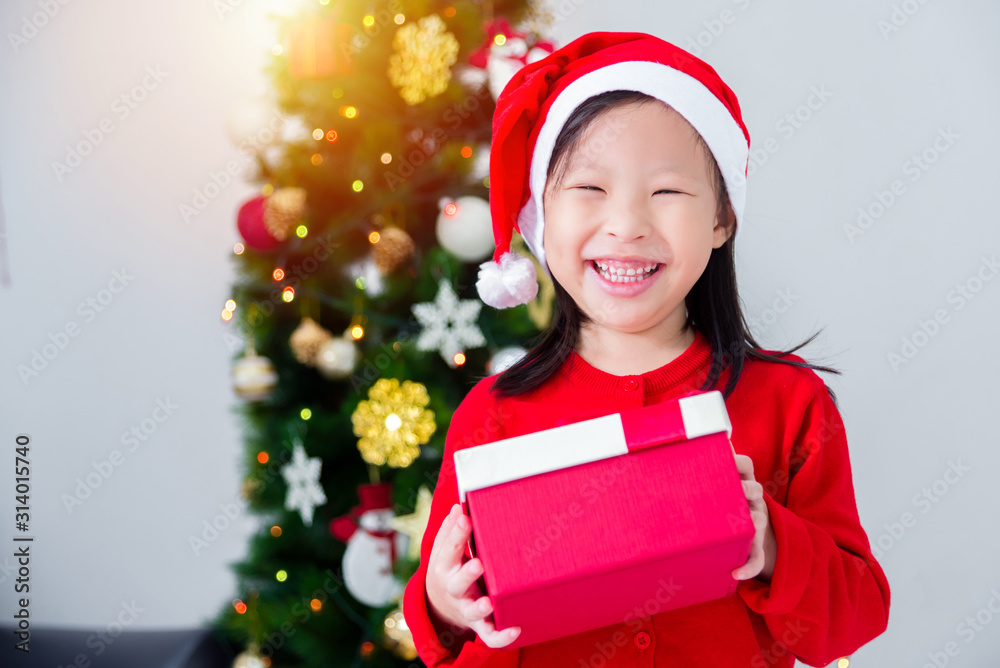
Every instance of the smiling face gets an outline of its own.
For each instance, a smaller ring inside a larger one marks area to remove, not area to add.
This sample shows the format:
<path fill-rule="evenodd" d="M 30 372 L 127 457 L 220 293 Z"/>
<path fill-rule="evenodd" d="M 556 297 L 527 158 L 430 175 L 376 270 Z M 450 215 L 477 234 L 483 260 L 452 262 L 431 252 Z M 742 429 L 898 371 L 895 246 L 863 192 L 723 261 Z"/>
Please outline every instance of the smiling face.
<path fill-rule="evenodd" d="M 728 205 L 719 216 L 712 165 L 692 127 L 682 116 L 658 100 L 616 107 L 596 118 L 567 157 L 561 179 L 549 178 L 543 198 L 545 255 L 550 272 L 591 320 L 580 333 L 586 335 L 651 333 L 668 339 L 682 331 L 685 320 L 685 297 L 706 268 L 712 249 L 722 246 L 734 229 L 732 212 Z"/>

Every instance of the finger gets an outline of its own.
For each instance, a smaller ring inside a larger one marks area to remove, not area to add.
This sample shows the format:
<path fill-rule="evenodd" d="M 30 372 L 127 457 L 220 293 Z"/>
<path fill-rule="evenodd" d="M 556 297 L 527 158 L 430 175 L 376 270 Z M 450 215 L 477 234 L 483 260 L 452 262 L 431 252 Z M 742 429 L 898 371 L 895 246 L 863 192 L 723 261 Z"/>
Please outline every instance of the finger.
<path fill-rule="evenodd" d="M 471 523 L 468 517 L 462 513 L 460 509 L 456 511 L 455 518 L 445 541 L 444 546 L 444 551 L 441 556 L 450 567 L 454 567 L 462 564 L 462 557 L 471 532 Z"/>
<path fill-rule="evenodd" d="M 429 558 L 429 563 L 434 563 L 444 549 L 444 543 L 448 538 L 451 529 L 457 516 L 456 510 L 460 505 L 454 504 L 449 512 L 445 517 L 440 526 L 432 546 Z"/>
<path fill-rule="evenodd" d="M 763 488 L 760 484 L 753 480 L 744 480 L 742 483 L 745 497 L 753 504 L 758 504 L 763 501 Z"/>
<path fill-rule="evenodd" d="M 748 579 L 757 575 L 763 569 L 763 550 L 755 538 L 751 548 L 747 562 L 742 566 L 736 569 L 732 573 L 733 577 L 738 580 Z"/>
<path fill-rule="evenodd" d="M 735 459 L 741 478 L 745 480 L 753 480 L 753 461 L 749 456 L 743 455 L 735 455 Z"/>
<path fill-rule="evenodd" d="M 472 598 L 473 595 L 477 597 L 482 594 L 476 586 L 474 585 L 483 572 L 482 562 L 477 558 L 473 558 L 468 561 L 456 572 L 448 577 L 446 584 L 446 591 L 452 596 L 459 598 L 467 597 Z M 470 595 L 470 589 L 474 590 Z"/>
<path fill-rule="evenodd" d="M 473 623 L 478 622 L 484 619 L 493 612 L 492 604 L 487 596 L 483 596 L 478 598 L 472 597 L 460 599 L 459 611 L 465 621 L 466 625 L 471 627 Z"/>
<path fill-rule="evenodd" d="M 487 646 L 494 648 L 499 648 L 508 645 L 516 639 L 520 633 L 520 627 L 512 627 L 497 631 L 493 623 L 487 620 L 483 620 L 474 623 L 472 627 Z"/>

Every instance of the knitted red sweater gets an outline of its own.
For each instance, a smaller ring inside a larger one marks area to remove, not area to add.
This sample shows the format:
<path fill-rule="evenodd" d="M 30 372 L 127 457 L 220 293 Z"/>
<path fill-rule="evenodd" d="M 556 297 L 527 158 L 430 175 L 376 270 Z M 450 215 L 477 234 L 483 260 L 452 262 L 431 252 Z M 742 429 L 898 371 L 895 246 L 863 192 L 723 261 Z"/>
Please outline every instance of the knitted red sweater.
<path fill-rule="evenodd" d="M 673 362 L 640 375 L 618 376 L 597 369 L 573 352 L 560 371 L 534 392 L 502 400 L 489 393 L 493 377 L 481 379 L 456 409 L 446 439 L 444 456 L 421 549 L 421 565 L 404 590 L 403 610 L 421 659 L 430 667 L 475 668 L 552 667 L 595 668 L 646 666 L 688 668 L 790 668 L 796 659 L 811 666 L 823 666 L 855 651 L 887 628 L 890 599 L 888 580 L 874 557 L 857 512 L 844 424 L 821 378 L 811 370 L 748 359 L 735 392 L 726 400 L 735 451 L 752 457 L 756 480 L 763 485 L 778 550 L 770 584 L 754 579 L 741 581 L 734 596 L 669 611 L 659 611 L 654 600 L 645 611 L 647 617 L 517 649 L 488 648 L 478 636 L 461 636 L 444 629 L 439 636 L 428 614 L 425 584 L 427 559 L 441 523 L 458 497 L 452 455 L 459 449 L 676 398 L 703 385 L 712 359 L 708 340 L 697 331 L 694 343 Z M 715 387 L 721 390 L 729 376 L 726 370 Z M 786 359 L 804 361 L 794 354 Z"/>

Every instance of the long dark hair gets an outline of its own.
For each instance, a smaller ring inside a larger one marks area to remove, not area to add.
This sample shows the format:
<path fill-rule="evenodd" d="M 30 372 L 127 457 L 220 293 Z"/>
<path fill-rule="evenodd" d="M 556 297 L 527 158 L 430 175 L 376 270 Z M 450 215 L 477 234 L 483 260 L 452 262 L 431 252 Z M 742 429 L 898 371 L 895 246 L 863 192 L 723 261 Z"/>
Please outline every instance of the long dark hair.
<path fill-rule="evenodd" d="M 702 333 L 711 344 L 712 365 L 702 391 L 713 388 L 726 367 L 730 368 L 730 375 L 723 394 L 727 399 L 735 389 L 747 357 L 837 374 L 842 372 L 833 368 L 783 358 L 810 343 L 820 332 L 814 334 L 794 348 L 774 354 L 766 354 L 754 339 L 742 310 L 737 287 L 734 256 L 734 234 L 722 246 L 713 250 L 706 268 L 686 297 L 687 316 L 684 329 L 693 327 Z M 557 372 L 578 344 L 581 326 L 591 321 L 554 277 L 555 307 L 552 322 L 522 359 L 498 375 L 492 387 L 495 394 L 501 397 L 520 395 L 535 389 Z M 555 144 L 547 172 L 547 184 L 559 168 L 555 183 L 562 179 L 568 158 L 587 128 L 603 114 L 616 107 L 657 100 L 641 92 L 618 90 L 593 96 L 577 107 L 562 129 Z M 712 167 L 719 212 L 726 212 L 729 206 L 729 197 L 721 170 L 701 135 L 694 132 Z M 830 397 L 836 402 L 835 394 L 827 387 Z"/>

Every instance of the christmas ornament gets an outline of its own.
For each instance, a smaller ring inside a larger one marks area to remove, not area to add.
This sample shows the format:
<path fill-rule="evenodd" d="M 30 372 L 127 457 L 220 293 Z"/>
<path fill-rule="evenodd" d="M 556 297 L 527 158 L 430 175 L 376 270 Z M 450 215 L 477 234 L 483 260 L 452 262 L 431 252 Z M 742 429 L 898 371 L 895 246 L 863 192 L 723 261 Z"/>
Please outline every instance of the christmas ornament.
<path fill-rule="evenodd" d="M 317 354 L 322 346 L 332 338 L 332 334 L 309 317 L 304 317 L 298 327 L 294 330 L 289 339 L 289 344 L 295 358 L 302 364 L 311 365 L 315 363 Z"/>
<path fill-rule="evenodd" d="M 247 246 L 257 251 L 266 251 L 274 248 L 279 245 L 280 241 L 270 233 L 264 221 L 266 196 L 260 195 L 249 200 L 240 207 L 237 217 L 237 227 Z"/>
<path fill-rule="evenodd" d="M 360 356 L 356 343 L 350 335 L 338 337 L 332 337 L 320 346 L 315 357 L 315 365 L 327 379 L 341 379 L 350 375 L 354 370 Z"/>
<path fill-rule="evenodd" d="M 394 54 L 390 56 L 389 74 L 392 84 L 400 89 L 400 93 L 407 104 L 414 105 L 445 91 L 451 76 L 450 66 L 455 62 L 459 47 L 457 39 L 447 31 L 444 22 L 436 15 L 430 15 L 402 27 L 396 33 L 393 40 Z"/>
<path fill-rule="evenodd" d="M 346 273 L 354 279 L 356 285 L 364 290 L 371 297 L 376 297 L 384 291 L 384 286 L 382 274 L 379 270 L 372 256 L 370 255 L 363 259 L 352 262 L 345 269 Z"/>
<path fill-rule="evenodd" d="M 264 668 L 265 665 L 259 652 L 254 648 L 248 648 L 248 650 L 241 653 L 236 657 L 231 668 Z"/>
<path fill-rule="evenodd" d="M 475 196 L 465 196 L 452 200 L 445 198 L 439 200 L 440 211 L 436 225 L 436 235 L 441 246 L 460 259 L 467 262 L 478 262 L 490 256 L 494 248 L 494 242 L 492 234 L 492 224 L 488 201 Z"/>
<path fill-rule="evenodd" d="M 414 304 L 411 308 L 415 316 L 424 328 L 417 341 L 417 349 L 423 351 L 438 350 L 448 365 L 452 367 L 456 366 L 454 359 L 455 354 L 469 348 L 481 347 L 486 344 L 485 338 L 475 322 L 482 305 L 478 300 L 459 300 L 449 282 L 442 278 L 439 282 L 439 289 L 434 302 L 430 302 Z"/>
<path fill-rule="evenodd" d="M 391 499 L 392 487 L 387 483 L 374 484 L 363 484 L 358 486 L 359 505 L 352 508 L 349 513 L 330 521 L 330 532 L 337 539 L 348 544 L 343 559 L 343 570 L 344 582 L 349 592 L 360 602 L 371 607 L 381 607 L 396 601 L 402 596 L 404 585 L 393 574 L 393 565 L 406 546 L 407 537 L 390 529 L 389 522 L 394 516 Z"/>
<path fill-rule="evenodd" d="M 288 66 L 291 76 L 298 79 L 311 79 L 335 76 L 350 76 L 352 72 L 352 62 L 349 56 L 351 49 L 348 48 L 353 32 L 351 26 L 337 23 L 329 18 L 320 18 L 310 15 L 305 20 L 292 24 L 289 28 L 287 43 Z"/>
<path fill-rule="evenodd" d="M 426 443 L 436 428 L 433 411 L 426 409 L 429 399 L 426 387 L 422 383 L 381 378 L 369 389 L 368 399 L 359 403 L 352 415 L 353 433 L 359 437 L 358 447 L 364 460 L 371 464 L 379 465 L 386 464 L 394 468 L 402 468 L 410 465 L 419 454 L 419 445 Z"/>
<path fill-rule="evenodd" d="M 501 373 L 515 364 L 522 359 L 527 352 L 524 348 L 517 346 L 511 346 L 497 351 L 487 364 L 487 370 L 490 375 L 495 375 Z"/>
<path fill-rule="evenodd" d="M 413 638 L 404 617 L 401 606 L 398 606 L 387 614 L 383 623 L 383 644 L 399 658 L 408 661 L 415 661 L 418 657 Z"/>
<path fill-rule="evenodd" d="M 264 200 L 263 220 L 264 225 L 270 235 L 278 241 L 284 241 L 302 218 L 305 212 L 306 193 L 305 189 L 297 187 L 286 187 L 277 189 Z"/>
<path fill-rule="evenodd" d="M 530 37 L 525 33 L 515 29 L 504 19 L 498 19 L 486 23 L 486 37 L 484 43 L 470 55 L 469 61 L 471 65 L 481 68 L 486 71 L 490 92 L 495 100 L 499 97 L 505 86 L 515 73 L 526 65 L 542 59 L 554 51 L 554 45 L 547 41 L 534 42 L 529 48 Z M 497 36 L 503 36 L 498 41 Z"/>
<path fill-rule="evenodd" d="M 421 543 L 428 524 L 432 499 L 432 492 L 424 485 L 420 486 L 416 506 L 413 514 L 394 517 L 389 520 L 389 526 L 398 532 L 408 537 L 407 557 L 419 561 Z"/>
<path fill-rule="evenodd" d="M 232 371 L 232 383 L 234 391 L 239 397 L 248 402 L 262 401 L 268 399 L 277 385 L 278 375 L 271 361 L 266 357 L 256 355 L 252 347 L 248 347 L 246 354 L 235 362 Z"/>
<path fill-rule="evenodd" d="M 298 510 L 305 526 L 311 526 L 315 507 L 324 504 L 327 500 L 319 481 L 322 463 L 319 457 L 308 458 L 301 442 L 297 440 L 294 446 L 292 461 L 282 467 L 281 474 L 285 481 L 287 486 L 285 505 L 286 510 Z"/>
<path fill-rule="evenodd" d="M 415 243 L 408 233 L 397 227 L 385 227 L 379 233 L 379 241 L 373 245 L 372 256 L 375 264 L 382 275 L 388 275 L 411 256 L 415 248 Z"/>
<path fill-rule="evenodd" d="M 537 280 L 532 262 L 509 249 L 515 227 L 548 274 L 543 245 L 544 213 L 542 200 L 550 158 L 557 138 L 568 117 L 581 102 L 597 94 L 616 89 L 634 90 L 653 96 L 675 109 L 702 135 L 722 171 L 739 232 L 743 222 L 750 139 L 735 95 L 708 64 L 668 42 L 645 33 L 590 32 L 544 58 L 518 70 L 497 100 L 493 128 L 490 169 L 490 201 L 496 247 L 492 260 L 481 264 L 477 289 L 483 301 L 496 308 L 507 308 L 531 301 L 537 295 Z"/>

